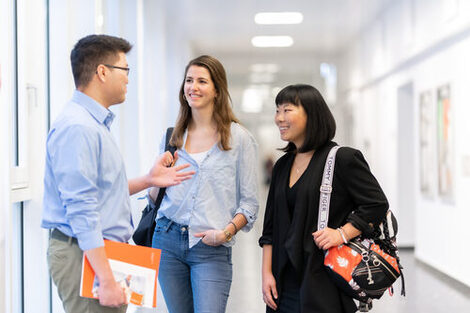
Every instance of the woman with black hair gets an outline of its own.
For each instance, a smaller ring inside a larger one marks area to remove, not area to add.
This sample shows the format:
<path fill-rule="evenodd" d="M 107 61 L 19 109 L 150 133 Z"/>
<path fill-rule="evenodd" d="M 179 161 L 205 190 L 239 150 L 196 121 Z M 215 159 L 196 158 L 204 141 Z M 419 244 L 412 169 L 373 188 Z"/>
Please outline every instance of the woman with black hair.
<path fill-rule="evenodd" d="M 336 130 L 335 120 L 319 91 L 310 85 L 299 84 L 285 87 L 276 97 L 276 110 L 275 123 L 279 128 L 281 139 L 289 143 L 284 149 L 285 154 L 275 163 L 266 207 L 263 232 L 259 242 L 263 249 L 262 280 L 263 299 L 267 306 L 267 312 L 301 312 L 332 313 L 355 312 L 357 308 L 352 298 L 341 292 L 327 275 L 323 263 L 325 250 L 338 245 L 361 234 L 369 235 L 384 217 L 388 207 L 387 199 L 360 151 L 346 147 L 337 151 L 328 227 L 322 230 L 317 230 L 319 193 L 324 166 L 328 152 L 336 143 L 332 141 Z"/>

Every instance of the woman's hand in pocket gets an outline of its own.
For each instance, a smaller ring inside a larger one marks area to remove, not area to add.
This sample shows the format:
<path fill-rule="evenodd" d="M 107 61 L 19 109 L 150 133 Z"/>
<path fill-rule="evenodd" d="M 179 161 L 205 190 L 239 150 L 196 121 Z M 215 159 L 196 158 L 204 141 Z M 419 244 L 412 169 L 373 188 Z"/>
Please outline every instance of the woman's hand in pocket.
<path fill-rule="evenodd" d="M 213 230 L 209 230 L 202 232 L 200 232 L 193 235 L 196 237 L 201 238 L 202 242 L 207 245 L 212 246 L 218 246 L 226 242 L 226 238 L 225 233 L 221 230 L 211 229 Z"/>

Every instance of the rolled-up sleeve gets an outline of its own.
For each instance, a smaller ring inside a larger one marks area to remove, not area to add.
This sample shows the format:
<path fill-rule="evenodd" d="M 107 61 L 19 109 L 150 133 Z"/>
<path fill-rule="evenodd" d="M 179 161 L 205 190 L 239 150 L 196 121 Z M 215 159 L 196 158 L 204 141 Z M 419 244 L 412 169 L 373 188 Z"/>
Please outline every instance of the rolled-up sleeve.
<path fill-rule="evenodd" d="M 255 140 L 247 131 L 241 138 L 238 165 L 238 170 L 240 197 L 239 205 L 235 213 L 236 214 L 240 213 L 244 215 L 248 223 L 241 229 L 246 232 L 252 229 L 257 217 L 259 208 L 258 195 L 258 181 L 257 177 L 258 151 L 258 145 Z"/>
<path fill-rule="evenodd" d="M 276 185 L 275 181 L 275 177 L 274 173 L 275 169 L 273 169 L 273 174 L 272 179 L 269 190 L 268 197 L 266 202 L 266 206 L 263 225 L 262 235 L 259 239 L 258 243 L 262 247 L 265 245 L 272 245 L 273 241 L 273 229 L 274 195 L 275 185 Z"/>
<path fill-rule="evenodd" d="M 94 132 L 88 130 L 85 126 L 75 125 L 65 128 L 62 132 L 55 134 L 56 138 L 50 142 L 49 148 L 53 172 L 62 203 L 65 210 L 65 216 L 75 236 L 77 237 L 79 245 L 82 250 L 87 250 L 103 246 L 104 244 L 99 214 L 97 206 L 98 202 L 99 192 L 97 185 L 99 160 L 99 140 Z"/>

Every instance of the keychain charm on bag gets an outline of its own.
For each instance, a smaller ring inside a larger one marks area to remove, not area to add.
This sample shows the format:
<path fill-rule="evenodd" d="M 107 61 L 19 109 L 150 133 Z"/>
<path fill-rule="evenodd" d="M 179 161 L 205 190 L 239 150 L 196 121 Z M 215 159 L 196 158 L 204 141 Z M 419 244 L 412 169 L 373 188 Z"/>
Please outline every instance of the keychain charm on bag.
<path fill-rule="evenodd" d="M 349 242 L 340 245 L 329 249 L 325 254 L 324 264 L 328 273 L 336 285 L 349 296 L 360 301 L 359 308 L 360 312 L 368 312 L 372 307 L 372 299 L 379 299 L 388 288 L 393 295 L 393 284 L 400 276 L 402 281 L 402 295 L 405 295 L 404 280 L 401 266 L 399 262 L 398 251 L 396 244 L 397 221 L 389 209 L 383 221 L 377 229 L 373 239 L 359 237 Z M 329 152 L 325 165 L 320 191 L 319 211 L 317 229 L 323 229 L 327 227 L 328 223 L 329 211 L 336 154 L 340 146 L 335 146 Z M 342 230 L 339 231 L 343 237 Z"/>

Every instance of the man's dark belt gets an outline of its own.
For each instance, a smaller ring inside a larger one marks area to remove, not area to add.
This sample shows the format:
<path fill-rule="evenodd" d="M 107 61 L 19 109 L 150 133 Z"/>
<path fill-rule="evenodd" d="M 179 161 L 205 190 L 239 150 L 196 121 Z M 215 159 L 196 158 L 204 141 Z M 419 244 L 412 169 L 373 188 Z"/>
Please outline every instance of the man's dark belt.
<path fill-rule="evenodd" d="M 53 229 L 51 234 L 51 238 L 62 241 L 67 242 L 70 244 L 74 243 L 78 243 L 77 238 L 71 237 L 66 235 L 57 229 Z"/>

